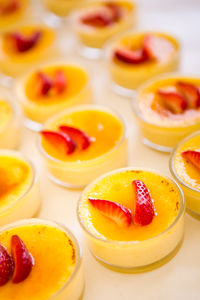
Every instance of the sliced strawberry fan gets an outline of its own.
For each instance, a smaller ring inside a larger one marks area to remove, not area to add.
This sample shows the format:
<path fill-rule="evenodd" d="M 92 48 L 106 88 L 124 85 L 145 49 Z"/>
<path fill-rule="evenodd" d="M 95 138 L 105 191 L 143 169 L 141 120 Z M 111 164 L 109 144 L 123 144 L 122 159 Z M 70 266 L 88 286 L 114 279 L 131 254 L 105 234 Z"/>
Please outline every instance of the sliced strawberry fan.
<path fill-rule="evenodd" d="M 188 151 L 184 151 L 182 154 L 183 157 L 188 161 L 197 169 L 198 169 L 199 172 L 200 170 L 200 152 L 191 150 L 186 150 Z"/>

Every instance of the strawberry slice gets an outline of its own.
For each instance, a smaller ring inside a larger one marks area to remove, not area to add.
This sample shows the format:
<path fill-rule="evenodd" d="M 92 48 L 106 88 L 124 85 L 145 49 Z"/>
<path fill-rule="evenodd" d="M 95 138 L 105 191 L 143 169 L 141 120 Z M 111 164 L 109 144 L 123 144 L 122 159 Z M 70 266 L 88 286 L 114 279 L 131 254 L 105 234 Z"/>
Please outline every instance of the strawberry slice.
<path fill-rule="evenodd" d="M 123 62 L 129 64 L 139 64 L 144 62 L 148 60 L 149 59 L 147 53 L 144 49 L 138 49 L 134 51 L 133 51 L 129 49 L 121 48 L 117 48 L 114 53 L 114 57 Z"/>
<path fill-rule="evenodd" d="M 188 107 L 192 109 L 196 109 L 196 108 L 200 107 L 200 89 L 196 86 L 191 83 L 179 81 L 177 84 L 178 88 L 181 93 L 186 99 L 188 103 Z"/>
<path fill-rule="evenodd" d="M 0 5 L 0 15 L 6 15 L 14 12 L 20 8 L 20 4 L 18 0 L 9 0 L 11 1 L 7 1 L 9 2 L 4 4 L 5 5 L 1 4 Z"/>
<path fill-rule="evenodd" d="M 44 73 L 42 72 L 38 72 L 37 76 L 36 93 L 36 94 L 40 96 L 43 95 L 41 96 L 46 96 L 52 87 L 53 85 L 53 83 L 50 77 Z"/>
<path fill-rule="evenodd" d="M 165 38 L 154 35 L 148 34 L 144 39 L 144 40 L 143 44 L 144 48 L 148 54 L 149 58 L 153 59 L 162 60 L 169 56 L 173 51 L 174 49 L 172 43 L 171 43 L 166 39 Z"/>
<path fill-rule="evenodd" d="M 14 41 L 14 42 L 16 50 L 21 53 L 25 52 L 31 49 L 37 44 L 40 39 L 42 35 L 43 34 L 39 31 L 34 32 L 31 36 L 27 37 L 24 36 L 20 33 L 14 33 L 8 36 Z"/>
<path fill-rule="evenodd" d="M 5 284 L 9 281 L 12 276 L 14 269 L 14 263 L 12 258 L 8 253 L 5 247 L 0 244 L 0 286 L 4 285 Z"/>
<path fill-rule="evenodd" d="M 166 107 L 173 113 L 176 114 L 180 114 L 184 112 L 186 110 L 187 106 L 187 102 L 185 98 L 180 94 L 176 92 L 165 90 L 160 89 L 159 91 L 158 89 L 158 94 L 160 95 L 161 99 Z"/>
<path fill-rule="evenodd" d="M 106 200 L 104 200 L 89 198 L 90 203 L 97 209 L 101 212 L 100 213 L 114 222 L 119 226 L 122 227 L 127 227 L 131 224 L 132 218 L 132 216 L 131 211 L 122 205 L 118 203 Z"/>
<path fill-rule="evenodd" d="M 135 223 L 139 224 L 143 226 L 147 225 L 151 223 L 155 214 L 153 202 L 151 198 L 150 194 L 145 184 L 140 180 L 135 180 L 132 182 L 136 198 L 135 214 L 134 219 Z"/>
<path fill-rule="evenodd" d="M 120 19 L 122 15 L 122 11 L 120 7 L 120 6 L 113 2 L 108 2 L 105 4 L 107 8 L 109 8 L 111 15 L 112 20 L 115 22 L 119 20 Z"/>
<path fill-rule="evenodd" d="M 69 155 L 73 153 L 76 147 L 76 145 L 75 143 L 69 135 L 63 132 L 47 131 L 43 130 L 45 131 L 41 131 L 42 136 L 45 138 L 48 143 L 52 146 L 59 152 L 64 155 Z"/>
<path fill-rule="evenodd" d="M 29 252 L 28 251 L 25 245 L 21 239 L 16 235 L 13 235 L 11 238 L 11 250 L 14 261 L 15 268 L 14 269 L 13 279 L 13 283 L 18 283 L 24 281 L 29 275 L 31 271 L 34 264 L 34 262 L 33 258 Z"/>
<path fill-rule="evenodd" d="M 57 70 L 55 75 L 54 82 L 53 86 L 57 93 L 57 94 L 61 94 L 66 88 L 67 86 L 67 82 L 65 74 L 62 70 Z"/>
<path fill-rule="evenodd" d="M 196 151 L 189 150 L 182 153 L 182 155 L 183 157 L 191 163 L 192 163 L 192 165 L 198 169 L 200 172 L 200 152 Z"/>
<path fill-rule="evenodd" d="M 102 11 L 103 12 L 99 11 L 97 12 L 91 13 L 86 16 L 82 17 L 80 21 L 84 24 L 88 26 L 97 27 L 104 27 L 109 26 L 112 22 L 112 18 L 107 14 Z"/>
<path fill-rule="evenodd" d="M 83 131 L 79 129 L 72 127 L 64 125 L 63 125 L 59 127 L 59 130 L 64 133 L 70 136 L 77 144 L 81 150 L 83 150 L 87 149 L 90 145 L 90 139 L 88 135 Z"/>

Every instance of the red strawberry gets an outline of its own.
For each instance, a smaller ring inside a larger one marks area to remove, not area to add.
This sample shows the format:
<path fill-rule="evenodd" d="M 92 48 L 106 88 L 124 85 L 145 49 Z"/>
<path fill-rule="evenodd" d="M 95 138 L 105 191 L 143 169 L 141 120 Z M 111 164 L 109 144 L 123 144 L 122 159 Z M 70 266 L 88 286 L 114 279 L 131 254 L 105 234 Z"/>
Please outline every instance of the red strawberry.
<path fill-rule="evenodd" d="M 41 96 L 45 95 L 44 96 L 48 94 L 48 93 L 52 87 L 53 83 L 50 77 L 44 73 L 40 72 L 38 72 L 37 76 L 37 80 L 36 91 L 37 95 L 43 95 Z"/>
<path fill-rule="evenodd" d="M 165 38 L 154 35 L 148 34 L 144 39 L 143 46 L 146 51 L 147 52 L 150 59 L 154 59 L 161 60 L 164 58 L 165 58 L 170 55 L 173 51 L 174 49 L 172 44 L 166 39 Z"/>
<path fill-rule="evenodd" d="M 9 0 L 11 1 L 7 1 L 9 2 L 4 4 L 5 5 L 1 4 L 0 5 L 0 15 L 9 14 L 16 11 L 18 8 L 19 10 L 20 4 L 18 0 Z"/>
<path fill-rule="evenodd" d="M 192 163 L 193 167 L 194 165 L 200 172 L 200 152 L 196 151 L 189 150 L 184 152 L 183 151 L 182 155 L 185 159 Z"/>
<path fill-rule="evenodd" d="M 132 64 L 139 64 L 144 62 L 148 60 L 149 59 L 147 54 L 145 50 L 144 49 L 140 49 L 133 51 L 129 49 L 121 48 L 117 48 L 114 53 L 114 57 L 121 61 L 125 63 Z"/>
<path fill-rule="evenodd" d="M 49 144 L 55 148 L 56 150 L 64 155 L 73 153 L 76 147 L 76 145 L 69 135 L 63 132 L 47 131 L 43 130 L 45 131 L 41 131 L 42 136 L 47 140 Z"/>
<path fill-rule="evenodd" d="M 131 211 L 122 205 L 118 203 L 106 200 L 104 200 L 89 198 L 90 203 L 97 209 L 101 212 L 101 214 L 108 218 L 114 222 L 121 227 L 127 227 L 131 224 L 132 218 L 132 216 Z"/>
<path fill-rule="evenodd" d="M 161 97 L 161 99 L 166 107 L 173 113 L 175 114 L 182 113 L 186 110 L 187 106 L 187 102 L 185 98 L 180 94 L 176 92 L 165 90 L 160 90 L 162 89 L 158 90 L 158 93 Z"/>
<path fill-rule="evenodd" d="M 143 226 L 151 223 L 155 214 L 154 209 L 153 200 L 152 202 L 150 194 L 146 186 L 142 181 L 138 180 L 134 180 L 133 183 L 133 187 L 135 191 L 136 199 L 135 214 L 134 219 L 135 223 L 137 223 Z"/>
<path fill-rule="evenodd" d="M 42 33 L 38 31 L 34 33 L 31 36 L 27 37 L 24 36 L 20 33 L 14 33 L 10 35 L 10 37 L 15 43 L 16 50 L 21 53 L 25 52 L 29 50 L 35 46 L 41 38 L 42 34 Z"/>
<path fill-rule="evenodd" d="M 15 269 L 14 267 L 13 283 L 18 283 L 26 279 L 30 273 L 34 264 L 34 261 L 31 255 L 28 251 L 25 245 L 21 239 L 16 235 L 13 235 L 11 239 L 11 250 L 14 261 Z"/>
<path fill-rule="evenodd" d="M 65 74 L 62 70 L 60 70 L 56 71 L 56 72 L 53 86 L 57 93 L 57 94 L 61 94 L 66 88 L 67 84 L 67 82 Z"/>
<path fill-rule="evenodd" d="M 64 125 L 63 125 L 59 127 L 59 129 L 60 131 L 67 134 L 68 135 L 78 144 L 80 149 L 83 150 L 87 149 L 90 145 L 90 139 L 88 135 L 83 131 L 79 129 L 72 127 Z"/>
<path fill-rule="evenodd" d="M 89 14 L 88 15 L 81 18 L 81 22 L 86 25 L 96 27 L 105 27 L 111 24 L 112 23 L 112 19 L 109 15 L 104 13 L 104 12 L 99 11 L 97 12 L 96 12 Z"/>
<path fill-rule="evenodd" d="M 181 82 L 177 82 L 177 84 L 178 88 L 182 95 L 186 98 L 188 105 L 189 108 L 193 108 L 194 109 L 200 107 L 200 89 L 196 86 L 191 83 L 185 82 L 179 81 Z"/>
<path fill-rule="evenodd" d="M 113 21 L 117 21 L 121 18 L 122 14 L 122 10 L 121 10 L 120 6 L 113 2 L 108 2 L 105 4 L 107 8 L 109 8 L 111 15 L 111 17 Z"/>
<path fill-rule="evenodd" d="M 8 253 L 5 247 L 0 244 L 0 286 L 1 286 L 7 283 L 10 279 L 13 273 L 14 269 L 14 263 L 12 258 Z"/>

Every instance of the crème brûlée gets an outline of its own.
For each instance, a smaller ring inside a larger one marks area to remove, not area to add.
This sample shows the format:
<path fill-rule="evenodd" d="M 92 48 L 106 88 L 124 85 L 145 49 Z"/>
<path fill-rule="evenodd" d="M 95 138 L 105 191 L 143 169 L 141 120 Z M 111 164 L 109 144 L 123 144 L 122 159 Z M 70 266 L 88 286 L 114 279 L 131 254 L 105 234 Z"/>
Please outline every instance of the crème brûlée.
<path fill-rule="evenodd" d="M 75 28 L 78 36 L 80 40 L 85 46 L 93 48 L 102 48 L 106 41 L 113 36 L 129 28 L 134 24 L 135 20 L 135 4 L 130 1 L 97 1 L 95 2 L 89 3 L 77 13 L 76 20 Z"/>
<path fill-rule="evenodd" d="M 18 270 L 9 278 L 7 278 L 7 282 L 0 286 L 0 295 L 1 299 L 14 300 L 36 300 L 48 300 L 52 299 L 59 300 L 79 300 L 83 291 L 84 283 L 83 274 L 83 270 L 79 247 L 73 235 L 66 229 L 60 225 L 46 220 L 35 219 L 26 219 L 1 228 L 0 235 L 0 244 L 5 248 L 8 253 L 12 253 L 13 257 L 17 263 Z M 17 251 L 15 249 L 16 239 L 21 240 L 26 247 L 25 251 L 18 246 Z M 31 256 L 32 262 L 32 266 L 27 272 L 27 261 Z M 18 257 L 22 251 L 23 255 L 20 262 Z M 26 270 L 27 276 L 21 277 Z M 25 256 L 24 264 L 20 264 Z M 15 243 L 11 242 L 14 236 Z"/>
<path fill-rule="evenodd" d="M 55 30 L 50 27 L 43 24 L 29 24 L 17 26 L 13 29 L 5 32 L 0 35 L 0 70 L 7 75 L 16 77 L 24 72 L 29 68 L 42 61 L 46 61 L 54 58 L 59 56 L 59 47 L 56 47 L 56 35 Z"/>
<path fill-rule="evenodd" d="M 84 105 L 68 109 L 47 121 L 44 126 L 42 133 L 40 147 L 48 169 L 52 177 L 61 183 L 72 186 L 85 186 L 93 179 L 107 171 L 111 170 L 115 168 L 125 166 L 127 159 L 127 143 L 125 135 L 125 130 L 123 122 L 112 110 L 100 106 Z"/>
<path fill-rule="evenodd" d="M 194 131 L 200 128 L 200 78 L 195 78 L 178 76 L 176 77 L 162 77 L 164 78 L 154 80 L 144 85 L 138 92 L 137 99 L 133 101 L 134 110 L 137 117 L 144 142 L 154 148 L 165 151 L 170 151 L 183 138 Z"/>
<path fill-rule="evenodd" d="M 164 73 L 175 71 L 177 70 L 179 63 L 179 45 L 177 40 L 173 37 L 167 34 L 159 32 L 140 32 L 136 33 L 132 33 L 126 34 L 119 38 L 110 45 L 107 50 L 109 72 L 111 77 L 115 84 L 124 88 L 132 90 L 136 89 L 145 81 L 157 75 Z"/>
<path fill-rule="evenodd" d="M 19 115 L 16 107 L 15 107 L 8 101 L 3 98 L 2 100 L 0 97 L 0 148 L 12 149 L 17 147 L 19 143 L 20 136 L 19 127 Z"/>
<path fill-rule="evenodd" d="M 34 169 L 30 162 L 17 152 L 9 150 L 0 150 L 0 216 L 0 224 L 3 225 L 16 220 L 27 217 L 31 217 L 35 215 L 38 211 L 40 206 L 40 201 L 39 188 Z"/>
<path fill-rule="evenodd" d="M 26 18 L 26 14 L 31 12 L 28 9 L 30 5 L 30 1 L 28 0 L 0 0 L 0 31 L 2 31 L 8 28 L 16 26 L 15 25 L 15 24 L 22 20 L 23 20 Z"/>
<path fill-rule="evenodd" d="M 89 75 L 85 69 L 80 66 L 69 64 L 57 64 L 46 65 L 31 71 L 27 74 L 18 80 L 16 87 L 17 96 L 27 119 L 37 123 L 43 123 L 50 117 L 56 113 L 68 107 L 92 102 L 92 93 Z"/>
<path fill-rule="evenodd" d="M 47 9 L 51 12 L 61 17 L 65 17 L 66 16 L 71 12 L 76 9 L 81 5 L 81 6 L 84 5 L 85 0 L 72 0 L 74 1 L 68 0 L 58 0 L 60 1 L 54 0 L 43 0 L 44 3 Z"/>
<path fill-rule="evenodd" d="M 188 212 L 200 218 L 200 202 L 199 198 L 200 192 L 200 132 L 198 131 L 193 134 L 187 137 L 182 141 L 180 142 L 172 155 L 170 163 L 170 168 L 172 173 L 175 178 L 179 183 L 185 195 Z"/>
<path fill-rule="evenodd" d="M 79 221 L 84 231 L 91 251 L 96 258 L 109 266 L 121 269 L 140 270 L 155 265 L 173 253 L 180 243 L 183 237 L 183 227 L 184 201 L 179 188 L 170 178 L 165 177 L 154 171 L 142 170 L 135 170 L 131 168 L 117 170 L 104 175 L 93 182 L 83 192 L 78 207 L 78 213 Z M 102 204 L 105 200 L 107 203 Z"/>

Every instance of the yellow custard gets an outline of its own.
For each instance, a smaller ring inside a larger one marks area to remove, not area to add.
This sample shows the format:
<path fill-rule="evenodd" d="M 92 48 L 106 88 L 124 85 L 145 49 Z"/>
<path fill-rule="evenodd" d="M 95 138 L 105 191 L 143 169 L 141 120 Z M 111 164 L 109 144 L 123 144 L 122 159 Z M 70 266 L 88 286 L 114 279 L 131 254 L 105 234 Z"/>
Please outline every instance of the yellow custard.
<path fill-rule="evenodd" d="M 1 34 L 0 39 L 0 68 L 2 72 L 9 76 L 13 76 L 15 77 L 21 74 L 36 63 L 57 57 L 59 56 L 59 49 L 55 47 L 56 35 L 55 31 L 51 28 L 43 24 L 26 24 L 28 25 L 18 26 L 14 29 L 13 29 L 8 32 Z M 18 32 L 24 36 L 30 36 L 36 32 L 41 32 L 41 36 L 36 44 L 30 49 L 24 52 L 20 52 L 16 51 L 13 45 L 8 37 L 8 34 L 16 33 L 14 32 Z"/>
<path fill-rule="evenodd" d="M 100 106 L 90 105 L 82 105 L 67 110 L 53 117 L 46 122 L 44 126 L 44 130 L 49 130 L 58 131 L 60 125 L 67 125 L 83 131 L 90 137 L 90 144 L 88 148 L 84 150 L 80 150 L 78 146 L 74 152 L 69 155 L 65 155 L 58 152 L 57 148 L 50 146 L 46 139 L 42 137 L 40 147 L 46 163 L 49 170 L 52 175 L 63 183 L 65 183 L 71 186 L 84 186 L 87 184 L 93 179 L 107 171 L 120 167 L 125 166 L 127 161 L 127 143 L 123 121 L 111 110 Z"/>
<path fill-rule="evenodd" d="M 122 137 L 123 133 L 123 128 L 121 122 L 115 116 L 108 113 L 104 111 L 93 110 L 89 110 L 85 110 L 72 112 L 55 120 L 55 121 L 46 126 L 45 129 L 56 130 L 62 125 L 67 125 L 73 127 L 78 128 L 84 131 L 91 139 L 91 145 L 84 151 L 77 148 L 73 154 L 67 155 L 63 155 L 56 150 L 52 147 L 49 147 L 49 143 L 44 139 L 42 139 L 42 146 L 45 151 L 51 156 L 57 159 L 65 161 L 85 161 L 89 160 L 94 159 L 99 156 L 104 154 L 109 151 L 116 146 Z"/>
<path fill-rule="evenodd" d="M 66 108 L 76 105 L 92 102 L 92 91 L 90 85 L 90 80 L 89 75 L 85 69 L 79 66 L 67 64 L 56 64 L 38 67 L 19 79 L 16 86 L 16 92 L 21 105 L 25 115 L 28 119 L 34 122 L 39 123 L 44 123 L 46 120 L 57 112 L 61 111 Z M 37 87 L 38 73 L 39 71 L 53 79 L 57 71 L 62 71 L 66 79 L 66 87 L 64 91 L 59 94 L 43 95 L 38 95 L 36 87 Z"/>
<path fill-rule="evenodd" d="M 34 216 L 38 210 L 40 205 L 39 187 L 36 179 L 34 170 L 31 164 L 21 155 L 17 151 L 1 150 L 0 153 L 0 224 L 2 225 L 21 218 Z"/>
<path fill-rule="evenodd" d="M 200 78 L 195 78 L 179 76 L 175 76 L 173 77 L 164 77 L 160 79 L 155 79 L 141 87 L 138 92 L 136 100 L 134 98 L 133 105 L 134 111 L 140 126 L 140 130 L 144 141 L 149 146 L 158 150 L 169 152 L 176 146 L 179 141 L 189 134 L 200 128 L 200 109 L 186 109 L 183 113 L 179 114 L 174 114 L 169 111 L 167 115 L 161 113 L 155 109 L 154 110 L 154 105 L 157 100 L 156 95 L 159 89 L 162 89 L 168 87 L 174 87 L 177 82 L 180 81 L 194 84 L 198 87 L 200 87 Z"/>
<path fill-rule="evenodd" d="M 0 132 L 2 132 L 6 127 L 12 118 L 13 115 L 13 111 L 11 106 L 8 102 L 3 99 L 0 99 Z"/>
<path fill-rule="evenodd" d="M 110 75 L 113 81 L 118 85 L 122 87 L 127 89 L 134 90 L 139 87 L 142 83 L 155 76 L 164 73 L 175 71 L 177 70 L 179 62 L 179 45 L 177 40 L 173 37 L 169 35 L 159 32 L 140 32 L 136 33 L 132 33 L 126 34 L 119 38 L 111 44 L 108 48 L 108 64 Z M 160 52 L 159 59 L 144 62 L 137 64 L 130 64 L 122 62 L 115 58 L 113 58 L 113 54 L 116 48 L 120 46 L 130 49 L 135 50 L 141 47 L 144 39 L 148 35 L 154 36 L 163 39 L 167 45 L 166 46 L 168 49 L 167 54 L 163 48 Z"/>
<path fill-rule="evenodd" d="M 106 41 L 113 36 L 131 27 L 135 22 L 135 12 L 136 8 L 134 3 L 130 1 L 121 1 L 115 0 L 117 1 L 109 1 L 112 3 L 119 5 L 122 11 L 122 15 L 120 19 L 112 24 L 111 25 L 99 28 L 99 27 L 88 26 L 82 23 L 80 20 L 82 17 L 95 11 L 104 8 L 106 1 L 100 1 L 89 3 L 82 8 L 76 17 L 76 31 L 78 36 L 80 40 L 85 46 L 93 48 L 102 48 Z"/>
<path fill-rule="evenodd" d="M 51 12 L 61 17 L 65 17 L 66 16 L 72 11 L 78 8 L 78 6 L 83 5 L 83 3 L 86 1 L 82 0 L 72 0 L 74 1 L 68 0 L 43 0 L 44 3 L 47 9 Z"/>
<path fill-rule="evenodd" d="M 119 269 L 139 270 L 156 263 L 162 260 L 172 253 L 181 242 L 183 235 L 183 226 L 184 204 L 180 189 L 171 179 L 153 171 L 143 170 L 136 170 L 131 168 L 117 170 L 106 174 L 91 183 L 83 192 L 78 205 L 78 213 L 79 221 L 85 233 L 89 247 L 94 256 L 102 262 L 115 268 Z M 155 215 L 151 223 L 145 226 L 137 225 L 133 222 L 127 227 L 120 227 L 108 218 L 104 216 L 95 208 L 89 202 L 88 198 L 107 200 L 119 203 L 130 209 L 134 215 L 133 209 L 136 199 L 132 184 L 133 180 L 140 180 L 144 182 L 149 191 L 154 204 L 155 211 Z"/>
<path fill-rule="evenodd" d="M 200 134 L 198 130 L 197 132 L 189 136 L 179 143 L 177 147 L 172 154 L 170 164 L 170 168 L 171 172 L 175 178 L 179 183 L 184 193 L 186 198 L 187 208 L 189 213 L 196 217 L 200 218 L 200 202 L 199 198 L 200 188 L 200 172 L 194 165 L 181 155 L 185 151 L 190 150 L 200 152 Z"/>
<path fill-rule="evenodd" d="M 9 27 L 19 21 L 23 18 L 25 18 L 26 13 L 28 13 L 28 11 L 27 9 L 30 5 L 30 1 L 28 0 L 17 0 L 17 2 L 19 6 L 17 9 L 11 12 L 4 14 L 0 14 L 0 31 L 8 27 Z M 9 2 L 10 1 L 0 0 L 0 7 L 3 3 L 4 6 L 6 2 L 9 3 Z"/>
<path fill-rule="evenodd" d="M 51 222 L 38 220 L 39 221 L 28 220 L 12 224 L 8 229 L 1 229 L 0 236 L 0 244 L 6 247 L 9 253 L 12 252 L 10 248 L 12 235 L 18 235 L 24 243 L 34 259 L 34 265 L 30 274 L 24 281 L 14 285 L 11 280 L 5 285 L 0 287 L 0 298 L 10 300 L 36 300 L 60 299 L 71 300 L 70 295 L 75 300 L 79 299 L 76 294 L 70 294 L 70 286 L 66 285 L 77 267 L 77 263 L 80 263 L 80 257 L 79 249 L 77 249 L 73 239 L 65 229 Z M 75 283 L 80 285 L 83 289 L 83 278 L 82 281 Z M 76 286 L 77 291 L 80 293 L 80 288 Z M 71 281 L 71 287 L 75 284 Z M 64 292 L 65 287 L 65 294 L 61 294 Z M 63 291 L 59 293 L 62 288 Z"/>

